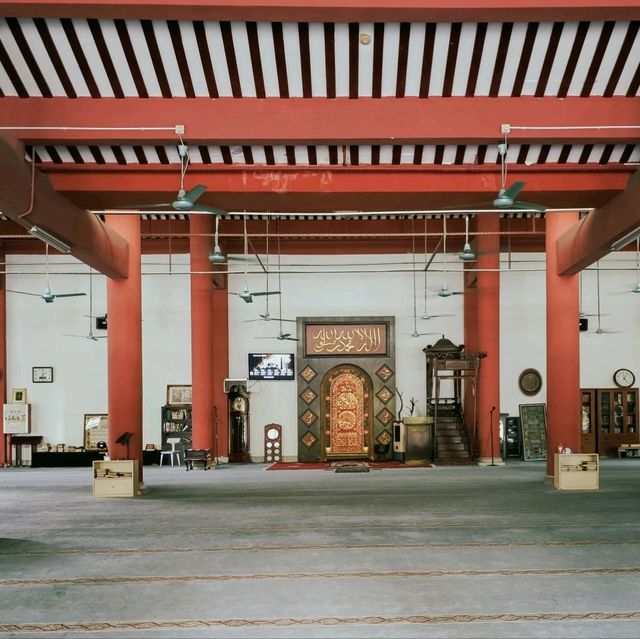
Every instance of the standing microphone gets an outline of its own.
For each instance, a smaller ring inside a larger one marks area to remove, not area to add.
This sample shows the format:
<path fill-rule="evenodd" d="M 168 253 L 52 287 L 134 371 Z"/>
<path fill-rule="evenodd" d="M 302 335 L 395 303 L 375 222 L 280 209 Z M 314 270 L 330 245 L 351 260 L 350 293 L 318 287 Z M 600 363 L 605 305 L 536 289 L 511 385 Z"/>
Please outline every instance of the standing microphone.
<path fill-rule="evenodd" d="M 492 406 L 490 410 L 490 437 L 491 459 L 491 466 L 496 466 L 494 459 L 494 453 L 493 430 L 493 413 L 496 407 Z"/>

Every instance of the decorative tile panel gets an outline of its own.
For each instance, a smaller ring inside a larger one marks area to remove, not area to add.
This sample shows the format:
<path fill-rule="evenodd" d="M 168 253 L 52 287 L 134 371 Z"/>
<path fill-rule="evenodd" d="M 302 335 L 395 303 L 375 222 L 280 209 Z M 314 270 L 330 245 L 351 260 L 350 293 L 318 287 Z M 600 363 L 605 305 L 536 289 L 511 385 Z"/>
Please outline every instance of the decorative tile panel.
<path fill-rule="evenodd" d="M 318 439 L 312 432 L 308 431 L 301 439 L 302 443 L 309 448 L 311 448 L 318 440 Z"/>
<path fill-rule="evenodd" d="M 392 398 L 394 397 L 394 393 L 389 389 L 385 386 L 376 393 L 376 396 L 385 404 Z"/>
<path fill-rule="evenodd" d="M 300 394 L 300 398 L 306 403 L 309 404 L 314 401 L 317 397 L 318 396 L 311 388 L 307 388 Z"/>
<path fill-rule="evenodd" d="M 391 443 L 392 439 L 391 435 L 388 430 L 384 430 L 376 439 L 378 443 L 385 446 Z"/>
<path fill-rule="evenodd" d="M 384 382 L 385 382 L 393 376 L 394 372 L 388 365 L 385 364 L 376 371 L 376 375 Z"/>
<path fill-rule="evenodd" d="M 312 411 L 308 409 L 300 416 L 300 419 L 308 426 L 309 426 L 314 423 L 317 419 L 317 415 Z"/>
<path fill-rule="evenodd" d="M 377 415 L 378 420 L 384 424 L 385 426 L 393 420 L 393 415 L 387 408 L 383 408 Z"/>
<path fill-rule="evenodd" d="M 317 373 L 311 366 L 307 365 L 300 373 L 300 376 L 308 383 L 310 383 L 317 375 Z"/>

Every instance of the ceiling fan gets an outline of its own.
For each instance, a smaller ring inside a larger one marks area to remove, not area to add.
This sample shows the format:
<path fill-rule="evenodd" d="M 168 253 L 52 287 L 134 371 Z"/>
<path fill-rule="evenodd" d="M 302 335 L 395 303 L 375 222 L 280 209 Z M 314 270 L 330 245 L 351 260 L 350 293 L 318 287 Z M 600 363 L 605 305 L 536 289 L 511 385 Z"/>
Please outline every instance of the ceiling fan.
<path fill-rule="evenodd" d="M 412 217 L 412 259 L 413 299 L 413 330 L 412 337 L 417 337 L 435 334 L 433 333 L 419 333 L 417 327 L 417 298 L 416 275 L 416 266 L 415 243 L 414 222 Z M 425 316 L 426 314 L 426 288 L 425 290 Z M 428 265 L 424 272 L 426 277 Z M 425 245 L 426 243 L 426 230 L 425 232 Z M 426 227 L 426 217 L 425 219 L 425 229 Z M 431 316 L 427 316 L 425 319 L 429 318 Z M 426 249 L 425 254 L 426 256 Z"/>
<path fill-rule="evenodd" d="M 636 275 L 636 282 L 633 288 L 623 291 L 618 292 L 621 293 L 636 293 L 640 294 L 640 237 L 636 241 L 636 263 L 635 267 Z"/>
<path fill-rule="evenodd" d="M 269 217 L 267 217 L 266 222 L 265 247 L 265 257 L 266 267 L 260 260 L 260 263 L 266 275 L 266 291 L 269 291 L 269 243 Z M 250 322 L 277 320 L 278 321 L 297 322 L 294 320 L 286 319 L 272 316 L 269 311 L 269 296 L 265 296 L 265 312 L 259 315 L 259 319 L 254 319 L 244 320 L 245 323 L 252 323 Z M 258 253 L 254 251 L 259 260 Z"/>
<path fill-rule="evenodd" d="M 265 291 L 253 292 L 248 289 L 248 276 L 247 263 L 245 260 L 244 273 L 244 286 L 242 291 L 238 293 L 233 292 L 229 292 L 230 295 L 237 295 L 247 303 L 252 303 L 254 296 L 280 295 L 280 291 Z M 246 220 L 246 216 L 244 219 L 244 254 L 246 259 L 248 256 L 248 246 L 249 242 L 247 233 Z M 265 273 L 268 273 L 263 263 L 258 259 Z"/>
<path fill-rule="evenodd" d="M 600 292 L 600 275 L 599 260 L 596 263 L 596 281 L 597 303 L 597 328 L 595 332 L 597 334 L 614 333 L 618 333 L 619 331 L 604 329 L 601 326 L 601 315 Z"/>
<path fill-rule="evenodd" d="M 424 306 L 423 313 L 420 318 L 426 320 L 437 317 L 451 317 L 451 314 L 438 314 L 432 315 L 427 311 L 428 285 L 427 274 L 429 268 L 433 261 L 442 242 L 443 238 L 441 236 L 429 259 L 427 261 L 427 219 L 425 216 L 425 241 L 424 252 L 425 256 L 424 277 Z"/>
<path fill-rule="evenodd" d="M 92 285 L 92 272 L 93 270 L 90 266 L 89 277 L 89 330 L 87 335 L 67 334 L 63 334 L 64 336 L 77 337 L 88 339 L 93 341 L 97 341 L 100 339 L 105 339 L 108 337 L 105 335 L 95 335 L 93 332 L 92 319 L 94 318 L 93 313 Z"/>
<path fill-rule="evenodd" d="M 446 279 L 447 269 L 446 235 L 447 234 L 446 221 L 446 216 L 443 216 L 443 279 L 441 287 L 437 294 L 440 297 L 446 298 L 453 295 L 457 295 L 462 294 L 462 291 L 451 291 L 448 287 Z"/>
<path fill-rule="evenodd" d="M 180 186 L 178 192 L 174 201 L 170 202 L 151 204 L 136 205 L 132 207 L 117 207 L 121 208 L 153 209 L 166 208 L 170 208 L 181 213 L 206 213 L 220 215 L 227 213 L 224 210 L 197 203 L 198 199 L 206 192 L 207 186 L 199 184 L 187 191 L 184 187 L 184 179 L 189 162 L 188 146 L 181 142 L 177 147 L 181 162 L 180 179 Z"/>
<path fill-rule="evenodd" d="M 466 262 L 476 261 L 478 255 L 471 248 L 469 241 L 469 218 L 468 214 L 465 218 L 465 241 L 463 249 L 458 255 L 459 259 Z"/>
<path fill-rule="evenodd" d="M 46 303 L 53 303 L 54 299 L 59 298 L 83 296 L 87 294 L 83 292 L 59 294 L 54 294 L 51 289 L 49 279 L 48 247 L 45 243 L 46 282 L 46 287 L 42 293 L 36 293 L 14 290 L 7 289 L 7 292 L 9 292 L 27 295 L 39 297 L 43 299 Z"/>
<path fill-rule="evenodd" d="M 518 200 L 518 196 L 525 186 L 525 182 L 517 181 L 512 184 L 508 187 L 506 186 L 507 170 L 507 165 L 506 156 L 508 147 L 506 139 L 503 143 L 498 144 L 498 151 L 500 158 L 501 180 L 501 185 L 497 195 L 493 200 L 459 207 L 448 207 L 451 208 L 479 209 L 494 208 L 499 210 L 508 209 L 529 210 L 542 212 L 546 210 L 545 206 Z"/>
<path fill-rule="evenodd" d="M 241 257 L 224 255 L 220 246 L 219 245 L 219 225 L 220 217 L 216 216 L 215 221 L 214 244 L 209 253 L 208 260 L 215 264 L 222 264 L 228 261 L 247 261 L 249 256 L 245 256 Z M 257 253 L 249 240 L 249 243 L 254 251 L 255 256 L 263 269 L 267 272 L 265 267 L 262 263 Z"/>
<path fill-rule="evenodd" d="M 286 320 L 282 319 L 282 296 L 278 297 L 279 308 L 278 310 L 279 318 L 273 318 L 279 320 L 279 332 L 275 339 L 293 341 L 299 341 L 297 337 L 293 337 L 291 333 L 285 333 L 282 324 L 283 321 L 296 321 L 294 320 Z M 278 234 L 277 242 L 278 246 L 277 252 L 278 256 L 277 260 L 278 272 L 278 288 L 281 289 L 281 271 L 280 248 L 280 238 Z M 274 339 L 264 337 L 263 339 Z M 268 315 L 268 309 L 267 311 L 267 317 Z"/>

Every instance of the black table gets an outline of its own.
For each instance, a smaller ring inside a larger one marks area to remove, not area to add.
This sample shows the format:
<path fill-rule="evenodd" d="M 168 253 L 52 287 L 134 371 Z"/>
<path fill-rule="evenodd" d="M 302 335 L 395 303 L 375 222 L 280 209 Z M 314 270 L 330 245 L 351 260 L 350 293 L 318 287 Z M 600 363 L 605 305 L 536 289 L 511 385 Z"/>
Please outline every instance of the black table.
<path fill-rule="evenodd" d="M 104 456 L 96 451 L 80 451 L 76 452 L 33 452 L 31 467 L 91 467 L 93 461 L 102 460 Z"/>
<path fill-rule="evenodd" d="M 32 453 L 32 460 L 31 467 L 91 467 L 93 461 L 102 460 L 105 456 L 97 451 L 80 451 L 76 452 L 36 452 Z M 143 465 L 159 464 L 160 455 L 158 451 L 143 451 Z"/>

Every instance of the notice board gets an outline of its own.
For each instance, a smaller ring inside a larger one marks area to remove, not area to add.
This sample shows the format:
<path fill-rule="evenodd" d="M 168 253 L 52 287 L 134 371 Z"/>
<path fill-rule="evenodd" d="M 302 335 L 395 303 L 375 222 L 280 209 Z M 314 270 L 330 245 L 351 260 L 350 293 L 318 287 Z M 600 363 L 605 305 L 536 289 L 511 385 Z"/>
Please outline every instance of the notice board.
<path fill-rule="evenodd" d="M 519 404 L 519 410 L 522 435 L 523 457 L 524 461 L 547 460 L 546 414 L 546 404 Z"/>

